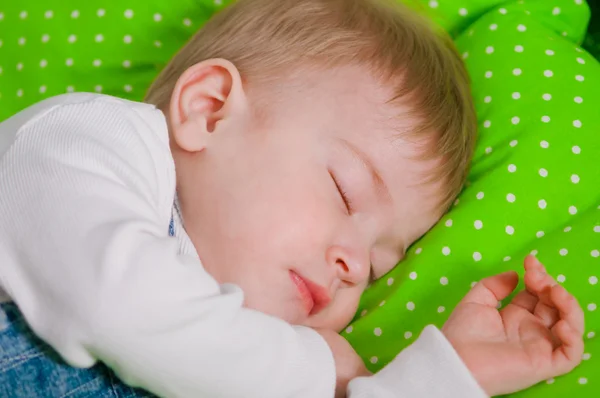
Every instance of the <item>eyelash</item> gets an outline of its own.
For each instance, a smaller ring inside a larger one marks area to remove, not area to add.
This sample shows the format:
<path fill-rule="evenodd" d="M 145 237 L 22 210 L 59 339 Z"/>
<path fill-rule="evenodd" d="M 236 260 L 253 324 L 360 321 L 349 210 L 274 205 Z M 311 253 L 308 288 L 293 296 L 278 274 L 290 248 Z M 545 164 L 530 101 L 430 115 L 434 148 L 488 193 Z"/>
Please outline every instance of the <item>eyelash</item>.
<path fill-rule="evenodd" d="M 330 174 L 342 199 L 343 200 L 349 214 L 352 214 L 353 210 L 352 203 L 349 199 L 347 194 L 338 182 L 333 173 L 330 172 Z"/>

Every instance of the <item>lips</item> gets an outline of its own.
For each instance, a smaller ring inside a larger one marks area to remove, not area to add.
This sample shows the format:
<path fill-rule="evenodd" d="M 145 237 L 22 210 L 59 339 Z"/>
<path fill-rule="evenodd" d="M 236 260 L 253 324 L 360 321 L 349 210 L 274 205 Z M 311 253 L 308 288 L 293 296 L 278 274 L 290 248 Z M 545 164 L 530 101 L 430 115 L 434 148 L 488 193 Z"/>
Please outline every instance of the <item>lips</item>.
<path fill-rule="evenodd" d="M 302 277 L 294 271 L 290 271 L 290 276 L 297 288 L 300 297 L 303 303 L 305 310 L 308 315 L 315 315 L 327 306 L 331 301 L 328 290 L 325 288 L 309 280 Z"/>

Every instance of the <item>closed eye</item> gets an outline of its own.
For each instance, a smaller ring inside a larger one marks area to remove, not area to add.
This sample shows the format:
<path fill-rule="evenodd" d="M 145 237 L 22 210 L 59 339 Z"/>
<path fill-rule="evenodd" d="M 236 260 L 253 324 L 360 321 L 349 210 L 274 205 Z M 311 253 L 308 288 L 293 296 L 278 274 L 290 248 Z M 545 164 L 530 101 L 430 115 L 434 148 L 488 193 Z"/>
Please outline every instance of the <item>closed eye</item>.
<path fill-rule="evenodd" d="M 348 214 L 352 214 L 353 210 L 352 203 L 349 199 L 347 193 L 339 183 L 332 172 L 329 172 L 330 175 L 346 207 Z"/>

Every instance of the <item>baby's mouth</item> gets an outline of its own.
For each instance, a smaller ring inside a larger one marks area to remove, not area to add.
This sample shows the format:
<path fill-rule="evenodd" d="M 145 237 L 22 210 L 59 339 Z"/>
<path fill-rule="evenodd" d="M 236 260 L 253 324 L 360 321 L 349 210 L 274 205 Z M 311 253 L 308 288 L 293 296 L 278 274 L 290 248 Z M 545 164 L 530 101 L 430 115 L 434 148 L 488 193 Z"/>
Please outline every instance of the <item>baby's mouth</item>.
<path fill-rule="evenodd" d="M 290 276 L 298 291 L 299 296 L 302 301 L 307 315 L 315 315 L 322 310 L 331 302 L 331 298 L 327 289 L 309 280 L 304 278 L 294 271 L 290 270 Z"/>

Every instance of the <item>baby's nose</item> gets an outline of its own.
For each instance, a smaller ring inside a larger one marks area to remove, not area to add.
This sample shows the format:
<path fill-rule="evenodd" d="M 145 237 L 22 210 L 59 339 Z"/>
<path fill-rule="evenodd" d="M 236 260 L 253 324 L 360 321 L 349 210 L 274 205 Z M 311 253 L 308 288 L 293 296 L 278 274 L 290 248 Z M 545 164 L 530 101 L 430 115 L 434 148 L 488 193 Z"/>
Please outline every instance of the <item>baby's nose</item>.
<path fill-rule="evenodd" d="M 364 251 L 354 250 L 342 247 L 343 246 L 333 245 L 327 251 L 326 256 L 326 260 L 329 266 L 334 267 L 338 277 L 342 281 L 354 285 L 359 284 L 364 281 L 369 277 L 370 269 L 370 260 L 368 251 Z"/>

